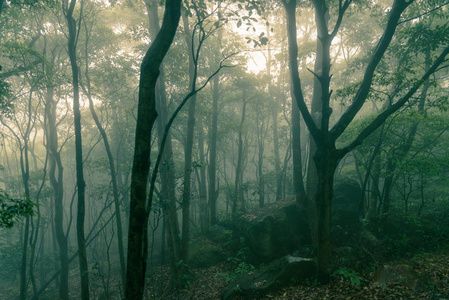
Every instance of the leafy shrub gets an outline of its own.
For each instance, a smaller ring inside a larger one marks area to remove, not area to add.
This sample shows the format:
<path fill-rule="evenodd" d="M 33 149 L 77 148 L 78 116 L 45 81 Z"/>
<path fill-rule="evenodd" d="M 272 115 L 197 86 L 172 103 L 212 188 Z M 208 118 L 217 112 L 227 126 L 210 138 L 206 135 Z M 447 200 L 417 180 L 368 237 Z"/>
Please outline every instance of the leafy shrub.
<path fill-rule="evenodd" d="M 356 271 L 350 268 L 344 267 L 337 269 L 333 274 L 333 275 L 342 277 L 345 279 L 350 281 L 352 286 L 353 285 L 360 286 L 362 278 Z"/>

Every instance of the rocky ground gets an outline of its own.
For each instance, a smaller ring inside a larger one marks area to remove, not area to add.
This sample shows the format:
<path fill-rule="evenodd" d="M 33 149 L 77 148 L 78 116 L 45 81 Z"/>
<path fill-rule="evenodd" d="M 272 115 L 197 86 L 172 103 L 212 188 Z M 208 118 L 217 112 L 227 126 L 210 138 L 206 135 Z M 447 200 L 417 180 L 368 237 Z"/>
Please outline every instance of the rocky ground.
<path fill-rule="evenodd" d="M 297 286 L 289 287 L 267 295 L 259 299 L 440 299 L 449 299 L 449 253 L 426 253 L 415 255 L 412 259 L 392 261 L 385 266 L 380 266 L 376 270 L 368 270 L 360 274 L 350 269 L 341 269 L 333 275 L 331 284 L 322 287 L 312 280 Z M 160 296 L 161 290 L 148 289 L 148 299 L 220 299 L 221 292 L 227 284 L 227 280 L 233 275 L 233 266 L 226 262 L 211 268 L 192 270 L 190 277 L 190 283 L 187 288 L 175 294 Z M 161 269 L 155 281 L 160 288 L 168 279 L 167 270 Z"/>

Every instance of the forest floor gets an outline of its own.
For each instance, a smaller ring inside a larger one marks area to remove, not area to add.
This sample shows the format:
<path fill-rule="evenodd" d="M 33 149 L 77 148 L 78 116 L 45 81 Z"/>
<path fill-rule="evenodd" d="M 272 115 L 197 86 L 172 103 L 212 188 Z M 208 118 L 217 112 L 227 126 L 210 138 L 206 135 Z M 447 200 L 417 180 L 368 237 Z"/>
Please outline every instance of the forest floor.
<path fill-rule="evenodd" d="M 343 269 L 333 274 L 331 283 L 327 285 L 319 285 L 312 281 L 308 281 L 298 286 L 287 287 L 269 294 L 260 299 L 366 299 L 449 299 L 449 252 L 444 251 L 437 253 L 421 253 L 406 259 L 397 259 L 387 262 L 391 269 L 400 270 L 406 268 L 406 273 L 393 271 L 393 275 L 381 275 L 373 270 L 368 270 L 363 273 L 357 273 L 351 269 Z M 188 287 L 174 295 L 164 297 L 163 299 L 220 299 L 221 292 L 227 284 L 226 280 L 231 275 L 232 269 L 229 263 L 223 263 L 212 268 L 192 270 Z M 168 280 L 168 272 L 161 269 L 155 282 Z M 148 299 L 162 299 L 159 297 L 152 297 L 148 294 Z"/>

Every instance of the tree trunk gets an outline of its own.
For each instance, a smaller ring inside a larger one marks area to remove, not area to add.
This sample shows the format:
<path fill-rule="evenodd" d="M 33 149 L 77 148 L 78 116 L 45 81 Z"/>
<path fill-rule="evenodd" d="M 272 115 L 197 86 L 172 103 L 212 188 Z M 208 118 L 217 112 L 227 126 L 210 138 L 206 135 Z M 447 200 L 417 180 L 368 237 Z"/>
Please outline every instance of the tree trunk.
<path fill-rule="evenodd" d="M 152 202 L 146 203 L 148 177 L 150 162 L 151 142 L 151 134 L 154 122 L 157 116 L 156 107 L 155 90 L 158 77 L 160 73 L 160 66 L 173 40 L 179 22 L 181 5 L 180 0 L 167 0 L 165 4 L 165 9 L 163 21 L 161 28 L 142 61 L 139 86 L 139 98 L 135 140 L 135 146 L 131 181 L 130 214 L 128 241 L 127 276 L 126 277 L 126 299 L 130 300 L 143 299 L 143 295 L 147 260 L 148 246 L 146 242 L 147 238 L 147 213 L 151 208 Z"/>
<path fill-rule="evenodd" d="M 185 151 L 184 156 L 185 160 L 184 173 L 184 184 L 182 204 L 182 230 L 181 253 L 181 258 L 184 264 L 188 263 L 189 244 L 190 224 L 190 208 L 191 186 L 192 164 L 193 141 L 195 124 L 196 95 L 194 95 L 190 101 L 188 121 L 186 136 Z M 185 39 L 188 47 L 187 48 L 189 59 L 189 86 L 191 92 L 195 91 L 196 76 L 194 59 L 193 55 L 194 51 L 189 26 L 189 22 L 187 14 L 183 11 L 182 16 L 184 28 Z"/>
<path fill-rule="evenodd" d="M 199 207 L 200 211 L 199 214 L 200 222 L 200 226 L 201 232 L 206 232 L 209 224 L 208 217 L 207 195 L 206 174 L 206 168 L 203 164 L 206 158 L 204 151 L 204 135 L 203 131 L 202 118 L 198 119 L 198 124 L 197 128 L 198 132 L 198 143 L 199 153 L 201 165 L 200 170 L 200 174 L 198 182 L 199 188 Z"/>
<path fill-rule="evenodd" d="M 299 212 L 302 217 L 306 219 L 309 226 L 309 234 L 312 241 L 316 241 L 316 220 L 314 204 L 313 204 L 315 200 L 310 198 L 309 191 L 309 186 L 306 194 L 304 184 L 302 158 L 301 143 L 301 126 L 300 113 L 293 88 L 293 83 L 291 83 L 292 113 L 291 117 L 292 121 L 292 145 L 293 167 L 293 180 L 296 200 Z M 289 42 L 289 49 L 293 46 L 291 42 L 292 38 L 296 40 L 296 0 L 292 0 L 288 3 L 284 2 L 287 20 L 287 31 Z M 290 61 L 290 73 L 294 70 L 298 72 L 297 62 L 294 66 Z M 290 54 L 296 56 L 298 52 L 296 47 L 296 51 L 292 50 L 294 54 Z M 309 168 L 309 174 L 308 178 L 311 178 L 310 167 Z"/>
<path fill-rule="evenodd" d="M 318 239 L 318 251 L 317 255 L 318 267 L 318 278 L 320 282 L 327 283 L 330 281 L 332 258 L 332 251 L 330 235 L 331 233 L 331 213 L 333 190 L 333 184 L 335 171 L 338 164 L 337 159 L 335 156 L 335 148 L 325 147 L 327 148 L 320 148 L 314 158 L 317 169 L 318 185 L 318 190 L 316 196 L 316 201 L 318 225 Z"/>
<path fill-rule="evenodd" d="M 217 149 L 218 111 L 219 92 L 220 86 L 220 78 L 218 74 L 214 78 L 213 82 L 212 105 L 212 122 L 210 127 L 209 142 L 209 159 L 208 178 L 209 182 L 208 191 L 209 214 L 210 220 L 210 225 L 217 225 L 217 212 L 216 208 L 217 204 L 216 179 L 216 171 Z M 215 57 L 215 66 L 219 65 L 220 58 L 218 54 L 221 49 L 221 43 L 223 34 L 222 29 L 218 29 L 218 37 L 217 35 L 219 49 L 217 51 Z M 222 17 L 219 9 L 218 16 L 218 20 Z"/>
<path fill-rule="evenodd" d="M 26 274 L 27 270 L 27 258 L 28 240 L 29 236 L 30 220 L 31 216 L 27 216 L 26 219 L 22 244 L 22 256 L 21 260 L 20 277 L 20 299 L 23 300 L 27 299 L 27 278 Z"/>
<path fill-rule="evenodd" d="M 79 99 L 79 73 L 76 55 L 76 41 L 77 33 L 76 22 L 73 16 L 74 9 L 76 4 L 76 0 L 71 0 L 66 12 L 66 16 L 69 30 L 68 41 L 68 49 L 71 65 L 72 73 L 73 95 L 74 126 L 75 128 L 75 150 L 76 166 L 77 192 L 78 196 L 77 209 L 77 237 L 79 253 L 79 261 L 81 285 L 81 298 L 85 300 L 89 299 L 89 275 L 86 250 L 84 226 L 85 218 L 85 184 L 83 170 L 82 139 L 81 118 Z"/>
<path fill-rule="evenodd" d="M 243 169 L 243 127 L 245 119 L 246 113 L 246 103 L 247 105 L 246 96 L 246 92 L 244 89 L 243 94 L 243 102 L 241 120 L 238 135 L 238 141 L 237 162 L 235 174 L 235 179 L 234 194 L 232 208 L 232 218 L 234 219 L 240 214 L 246 212 L 246 207 L 245 202 L 243 198 L 242 188 L 241 183 L 242 185 Z"/>
<path fill-rule="evenodd" d="M 58 150 L 58 134 L 56 126 L 56 108 L 57 104 L 54 98 L 54 86 L 50 84 L 47 85 L 46 102 L 45 108 L 47 117 L 47 128 L 46 132 L 47 146 L 49 153 L 49 161 L 50 165 L 49 172 L 49 176 L 53 191 L 54 211 L 54 230 L 59 252 L 60 273 L 59 290 L 59 298 L 65 300 L 69 299 L 68 274 L 69 270 L 68 255 L 68 245 L 64 230 L 64 216 L 63 193 L 63 167 L 59 151 Z M 52 70 L 48 70 L 49 78 L 51 78 Z"/>
<path fill-rule="evenodd" d="M 125 288 L 125 279 L 126 271 L 124 250 L 123 243 L 123 229 L 120 208 L 120 204 L 116 169 L 108 137 L 96 113 L 91 94 L 91 87 L 89 74 L 88 47 L 89 36 L 86 27 L 85 55 L 85 70 L 86 86 L 82 85 L 84 91 L 87 96 L 89 103 L 89 109 L 96 126 L 99 131 L 102 138 L 108 159 L 110 172 L 113 191 L 114 206 L 115 212 L 117 232 L 117 240 L 119 252 L 119 259 L 120 265 L 122 286 Z"/>
<path fill-rule="evenodd" d="M 259 208 L 263 208 L 265 204 L 265 186 L 263 172 L 264 145 L 265 141 L 264 136 L 264 127 L 265 121 L 263 116 L 261 116 L 262 113 L 260 108 L 256 108 L 257 136 L 258 151 L 257 174 L 258 184 L 259 204 Z"/>

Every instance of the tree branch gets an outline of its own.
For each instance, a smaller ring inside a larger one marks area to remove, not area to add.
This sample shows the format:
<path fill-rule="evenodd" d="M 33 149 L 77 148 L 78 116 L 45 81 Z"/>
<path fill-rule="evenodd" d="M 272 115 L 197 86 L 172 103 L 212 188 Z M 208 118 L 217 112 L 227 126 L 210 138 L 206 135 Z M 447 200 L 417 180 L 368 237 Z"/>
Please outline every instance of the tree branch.
<path fill-rule="evenodd" d="M 341 150 L 341 154 L 346 154 L 359 145 L 387 119 L 391 115 L 397 111 L 407 103 L 414 94 L 430 76 L 439 70 L 440 65 L 446 61 L 446 56 L 449 55 L 449 46 L 444 49 L 440 55 L 426 73 L 422 76 L 420 80 L 416 82 L 406 95 L 405 95 L 395 103 L 378 115 L 349 145 Z"/>
<path fill-rule="evenodd" d="M 335 142 L 338 138 L 352 121 L 356 115 L 361 109 L 367 98 L 372 84 L 374 73 L 379 63 L 383 57 L 387 49 L 390 44 L 402 13 L 413 1 L 395 0 L 392 7 L 386 28 L 376 47 L 369 63 L 365 71 L 364 77 L 351 105 L 345 112 L 331 130 L 331 135 Z"/>

